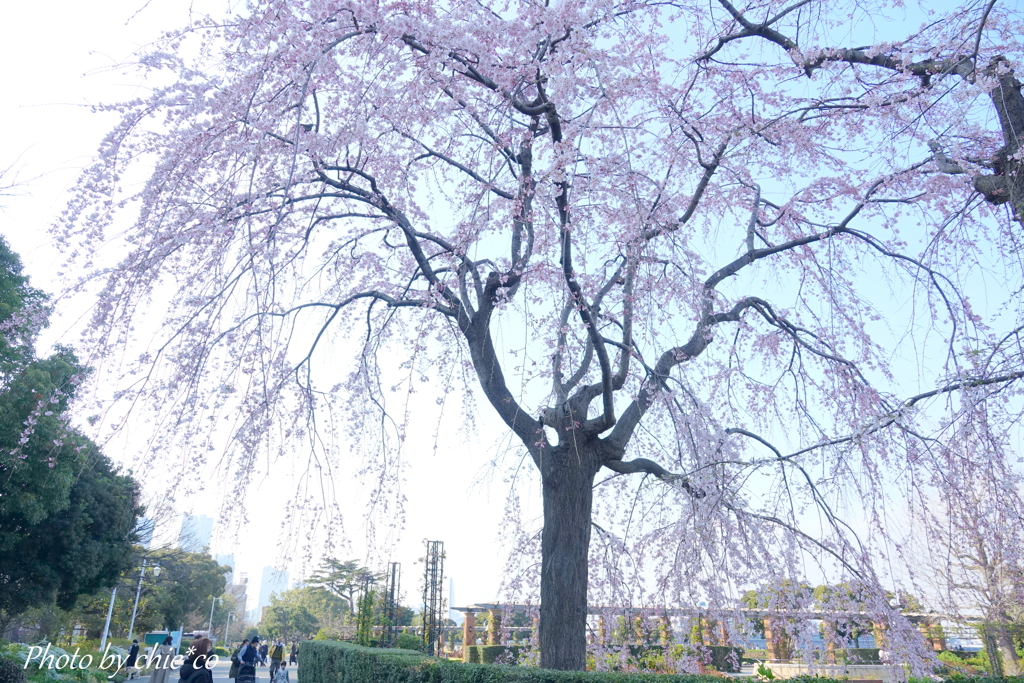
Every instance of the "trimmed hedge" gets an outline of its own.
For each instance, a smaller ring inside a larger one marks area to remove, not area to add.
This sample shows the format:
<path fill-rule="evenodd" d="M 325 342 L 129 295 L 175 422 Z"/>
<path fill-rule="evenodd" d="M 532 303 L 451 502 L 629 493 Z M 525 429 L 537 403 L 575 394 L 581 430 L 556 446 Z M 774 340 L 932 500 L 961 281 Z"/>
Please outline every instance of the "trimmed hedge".
<path fill-rule="evenodd" d="M 352 644 L 332 641 L 308 641 L 303 643 L 299 656 L 299 683 L 723 683 L 719 676 L 610 672 L 587 672 L 565 671 L 493 664 L 488 665 L 453 662 L 409 650 L 363 648 Z M 829 683 L 821 679 L 816 683 Z"/>
<path fill-rule="evenodd" d="M 721 676 L 609 672 L 574 672 L 492 664 L 488 665 L 453 662 L 408 650 L 367 648 L 335 641 L 305 641 L 299 651 L 299 683 L 723 683 Z M 1024 677 L 1009 677 L 1002 679 L 986 677 L 950 676 L 943 679 L 949 683 L 1024 683 Z M 786 683 L 849 683 L 845 681 L 810 676 L 797 676 Z M 932 679 L 918 679 L 910 683 L 932 683 Z"/>
<path fill-rule="evenodd" d="M 527 648 L 523 646 L 485 645 L 473 645 L 466 648 L 466 656 L 463 660 L 469 663 L 480 664 L 493 664 L 497 663 L 513 665 L 517 663 L 519 657 Z"/>

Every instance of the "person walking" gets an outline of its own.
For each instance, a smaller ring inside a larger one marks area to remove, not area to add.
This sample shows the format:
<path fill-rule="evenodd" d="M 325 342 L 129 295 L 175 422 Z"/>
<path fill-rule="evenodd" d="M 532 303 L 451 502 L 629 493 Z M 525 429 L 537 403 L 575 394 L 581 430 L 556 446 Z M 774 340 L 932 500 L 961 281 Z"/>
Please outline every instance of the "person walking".
<path fill-rule="evenodd" d="M 284 644 L 279 637 L 274 644 L 269 650 L 269 655 L 271 663 L 269 673 L 271 681 L 274 681 L 274 675 L 281 666 L 285 652 Z"/>
<path fill-rule="evenodd" d="M 255 683 L 256 679 L 256 666 L 261 660 L 261 656 L 259 650 L 259 636 L 254 636 L 249 644 L 243 647 L 238 656 L 240 663 L 236 678 L 236 683 Z"/>
<path fill-rule="evenodd" d="M 268 661 L 268 650 L 269 648 L 267 643 L 263 643 L 259 649 L 260 661 L 263 666 L 266 666 Z M 254 637 L 254 641 L 256 640 Z"/>
<path fill-rule="evenodd" d="M 298 641 L 293 641 L 291 645 L 291 650 L 289 660 L 290 664 L 297 664 L 298 645 Z"/>
<path fill-rule="evenodd" d="M 290 683 L 288 669 L 287 671 L 288 662 L 282 661 L 271 680 L 271 683 Z"/>
<path fill-rule="evenodd" d="M 241 661 L 239 657 L 240 652 L 248 645 L 249 641 L 247 638 L 242 641 L 240 645 L 231 655 L 231 664 L 228 676 L 231 680 L 236 678 Z"/>
<path fill-rule="evenodd" d="M 125 663 L 126 672 L 129 680 L 133 679 L 137 677 L 137 665 L 138 655 L 140 648 L 138 639 L 134 639 Z"/>
<path fill-rule="evenodd" d="M 208 638 L 203 637 L 191 643 L 185 663 L 179 668 L 179 676 L 181 683 L 213 683 L 213 675 L 211 669 L 206 666 L 213 646 L 212 641 Z"/>
<path fill-rule="evenodd" d="M 149 683 L 168 683 L 173 659 L 177 653 L 173 645 L 173 640 L 172 636 L 168 635 L 160 646 L 156 648 L 150 663 L 156 666 L 149 679 Z"/>

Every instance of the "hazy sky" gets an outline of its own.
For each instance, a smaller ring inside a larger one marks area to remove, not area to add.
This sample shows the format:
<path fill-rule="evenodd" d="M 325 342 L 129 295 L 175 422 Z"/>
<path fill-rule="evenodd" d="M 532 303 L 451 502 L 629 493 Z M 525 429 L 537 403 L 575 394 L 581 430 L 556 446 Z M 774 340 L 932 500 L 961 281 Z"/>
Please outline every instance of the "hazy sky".
<path fill-rule="evenodd" d="M 33 285 L 55 295 L 65 287 L 56 274 L 61 257 L 47 236 L 47 227 L 57 219 L 78 173 L 88 164 L 105 132 L 116 123 L 114 114 L 92 112 L 92 106 L 145 95 L 145 85 L 124 64 L 164 31 L 185 25 L 191 13 L 221 14 L 241 4 L 224 0 L 108 0 L 101 4 L 57 0 L 42 8 L 25 3 L 5 3 L 1 21 L 0 58 L 5 66 L 0 79 L 4 96 L 0 101 L 0 169 L 8 169 L 3 184 L 15 181 L 18 186 L 0 200 L 0 230 L 23 259 Z M 446 575 L 454 578 L 456 604 L 494 600 L 498 592 L 504 555 L 497 538 L 505 494 L 504 484 L 489 482 L 488 462 L 502 442 L 500 425 L 483 440 L 456 438 L 435 454 L 424 456 L 409 476 L 406 488 L 408 519 L 404 540 L 390 559 L 403 563 L 403 587 L 408 604 L 420 603 L 422 565 L 412 564 L 423 555 L 423 539 L 444 540 L 447 552 Z M 291 483 L 287 474 L 264 477 L 249 499 L 249 524 L 241 537 L 215 529 L 213 551 L 236 553 L 237 568 L 258 582 L 263 566 L 286 561 L 294 579 L 301 579 L 298 558 L 282 558 L 275 548 L 280 535 L 298 532 L 280 527 L 281 511 L 289 498 Z M 60 306 L 43 344 L 75 342 L 74 329 L 85 316 L 88 300 Z M 214 516 L 220 503 L 214 490 L 189 500 L 178 500 L 178 508 Z M 345 528 L 354 541 L 352 556 L 361 553 L 360 510 L 353 510 Z M 146 495 L 159 499 L 163 494 L 160 472 L 147 472 Z M 130 445 L 106 449 L 113 460 L 132 466 Z M 339 482 L 341 504 L 358 501 L 358 491 L 344 489 L 357 485 L 350 480 Z M 177 535 L 177 518 L 161 532 L 165 537 Z M 489 414 L 481 421 L 481 432 L 491 424 Z M 433 445 L 418 444 L 429 454 Z"/>

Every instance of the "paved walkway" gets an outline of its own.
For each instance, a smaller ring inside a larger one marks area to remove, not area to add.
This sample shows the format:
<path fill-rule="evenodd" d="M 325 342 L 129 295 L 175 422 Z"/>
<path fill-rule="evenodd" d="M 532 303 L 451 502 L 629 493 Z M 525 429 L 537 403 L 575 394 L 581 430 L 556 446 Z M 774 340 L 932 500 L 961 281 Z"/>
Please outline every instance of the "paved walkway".
<path fill-rule="evenodd" d="M 222 658 L 212 669 L 214 683 L 233 683 L 233 679 L 228 678 L 228 674 L 230 669 L 230 661 L 226 658 Z M 256 667 L 256 679 L 257 683 L 269 683 L 270 679 L 268 666 Z M 289 664 L 288 668 L 290 683 L 297 683 L 297 666 Z M 172 670 L 168 679 L 168 683 L 178 683 L 180 680 L 177 670 Z M 148 683 L 150 676 L 144 676 L 135 680 L 139 683 Z"/>

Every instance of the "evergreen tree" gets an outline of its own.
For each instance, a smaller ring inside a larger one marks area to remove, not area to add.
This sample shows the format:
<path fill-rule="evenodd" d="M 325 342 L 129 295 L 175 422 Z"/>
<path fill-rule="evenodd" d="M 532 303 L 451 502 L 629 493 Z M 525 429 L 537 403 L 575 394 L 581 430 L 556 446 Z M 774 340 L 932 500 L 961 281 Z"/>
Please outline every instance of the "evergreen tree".
<path fill-rule="evenodd" d="M 28 608 L 56 601 L 58 608 L 70 608 L 78 596 L 96 591 L 130 566 L 133 532 L 140 513 L 138 485 L 129 477 L 120 475 L 93 442 L 68 425 L 68 405 L 85 371 L 70 348 L 60 347 L 49 358 L 36 358 L 34 346 L 39 331 L 47 324 L 47 295 L 29 285 L 18 256 L 0 238 L 0 627 Z"/>

